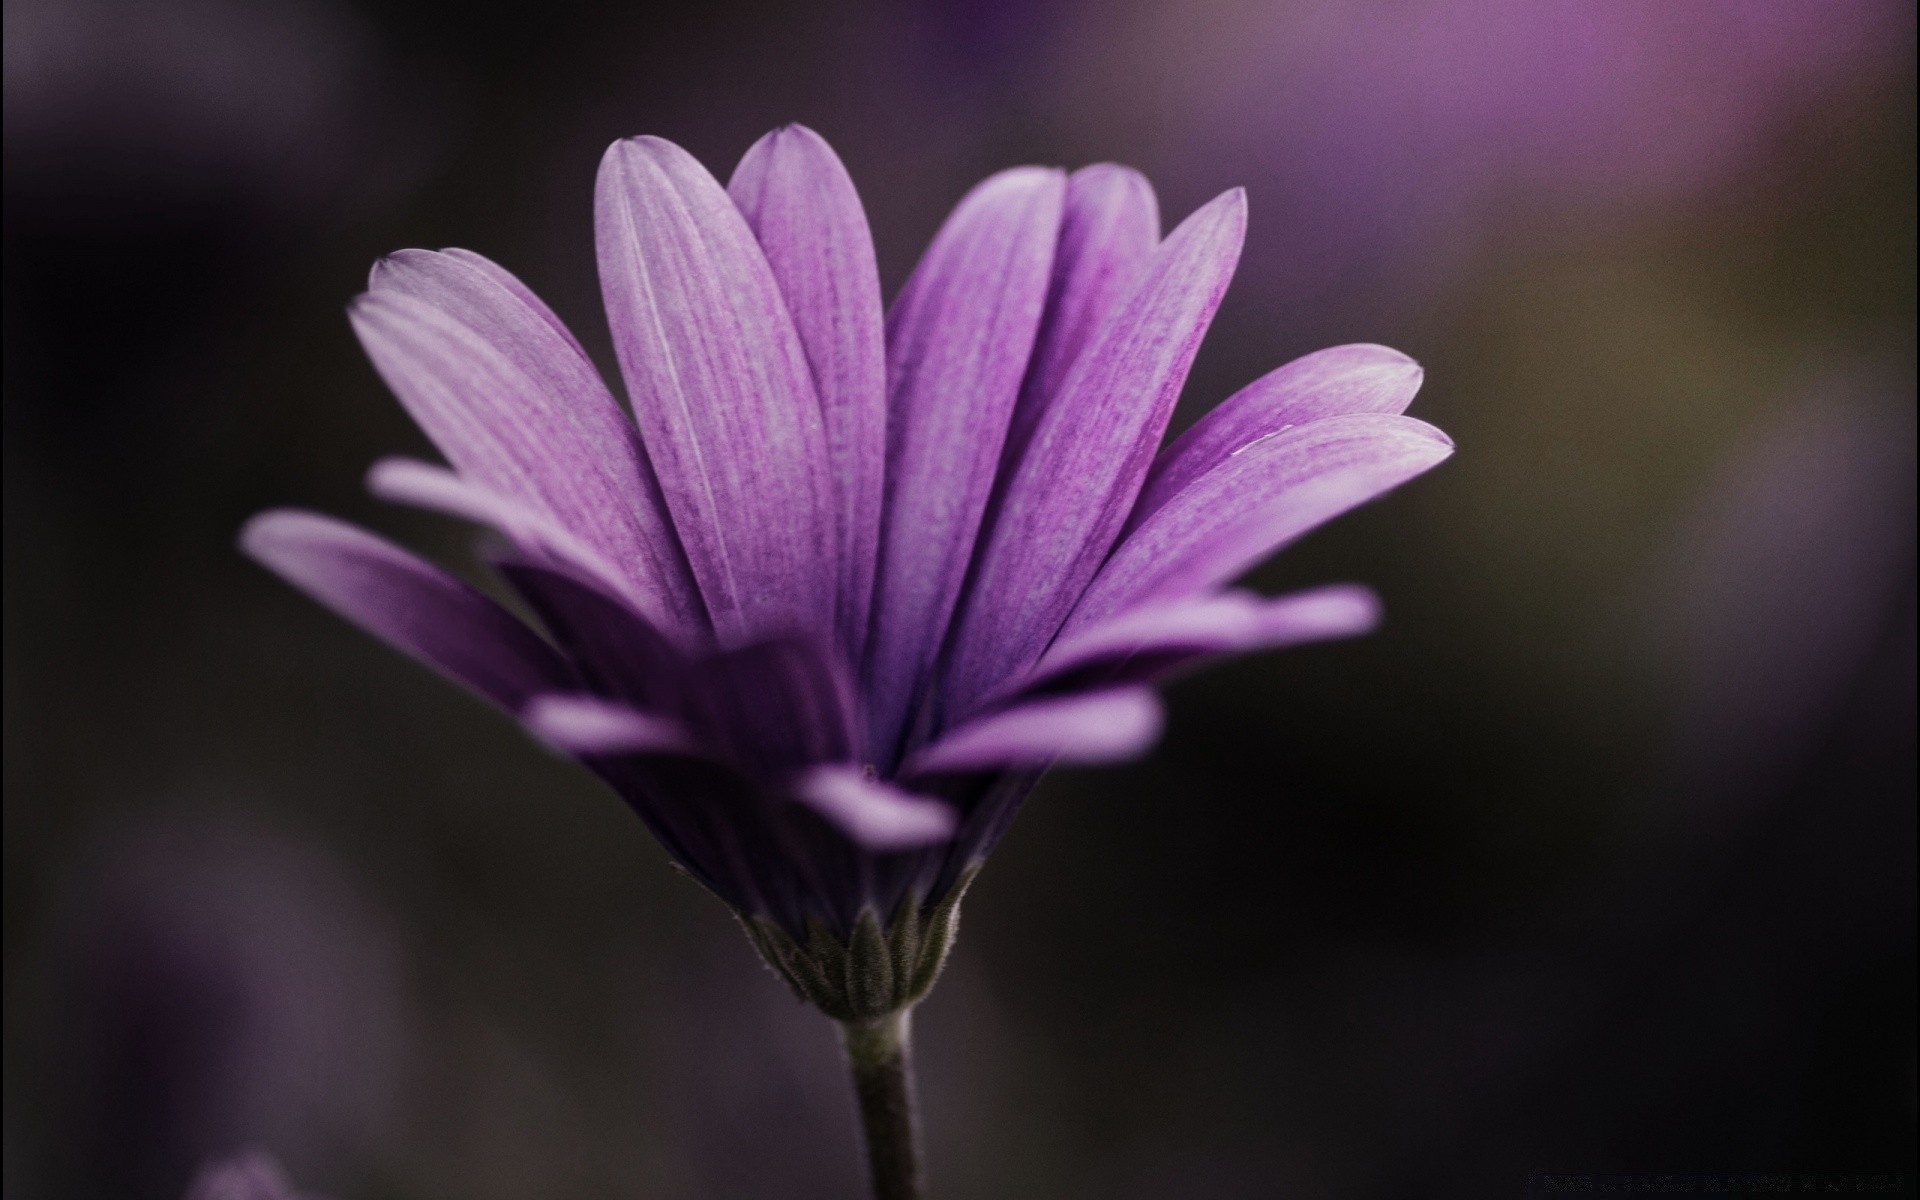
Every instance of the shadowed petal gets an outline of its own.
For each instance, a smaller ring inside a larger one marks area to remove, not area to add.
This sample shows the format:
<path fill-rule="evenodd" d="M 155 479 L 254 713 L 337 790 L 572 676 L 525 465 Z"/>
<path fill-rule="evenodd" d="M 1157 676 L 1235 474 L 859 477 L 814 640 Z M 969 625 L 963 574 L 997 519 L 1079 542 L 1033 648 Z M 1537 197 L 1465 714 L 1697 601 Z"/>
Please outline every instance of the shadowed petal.
<path fill-rule="evenodd" d="M 664 622 L 671 601 L 657 591 L 645 592 L 600 552 L 544 512 L 465 479 L 444 467 L 405 458 L 386 458 L 370 468 L 366 481 L 369 492 L 380 498 L 494 526 L 527 553 L 580 573 L 623 599 L 656 622 Z"/>
<path fill-rule="evenodd" d="M 1157 201 L 1149 182 L 1135 170 L 1111 164 L 1098 164 L 1075 171 L 1068 180 L 1062 221 L 1045 314 L 1010 427 L 1002 462 L 1017 463 L 1042 413 L 1064 383 L 1075 361 L 1113 310 L 1127 298 L 1160 241 L 1160 222 Z"/>
<path fill-rule="evenodd" d="M 526 562 L 496 561 L 493 565 L 524 598 L 560 648 L 573 660 L 582 679 L 604 694 L 620 697 L 643 709 L 666 712 L 677 711 L 684 693 L 685 655 L 663 633 L 645 621 L 633 608 L 604 590 L 565 572 Z"/>
<path fill-rule="evenodd" d="M 793 319 L 808 362 L 822 409 L 838 539 L 840 639 L 857 662 L 866 636 L 880 518 L 886 450 L 886 393 L 883 307 L 871 236 L 859 197 L 842 163 L 827 143 L 809 128 L 793 125 L 769 133 L 747 151 L 727 188 L 758 240 Z"/>
<path fill-rule="evenodd" d="M 1160 703 L 1151 689 L 1128 688 L 1037 700 L 979 718 L 949 732 L 914 754 L 906 765 L 906 774 L 950 773 L 1069 763 L 1094 764 L 1127 760 L 1145 751 L 1159 736 L 1163 719 Z"/>
<path fill-rule="evenodd" d="M 659 595 L 667 606 L 661 615 L 680 623 L 698 620 L 699 607 L 635 429 L 570 338 L 559 333 L 550 314 L 533 309 L 494 275 L 463 259 L 424 251 L 402 251 L 374 268 L 372 291 L 357 299 L 350 312 L 351 323 L 378 370 L 420 426 L 461 473 L 486 488 L 537 506 L 599 550 L 646 592 Z"/>
<path fill-rule="evenodd" d="M 1039 420 L 1031 443 L 1006 486 L 966 599 L 943 695 L 949 710 L 961 710 L 1039 658 L 1118 536 L 1158 447 L 1187 371 L 1232 275 L 1245 236 L 1245 194 L 1235 189 L 1191 215 L 1156 252 L 1137 288 L 1103 325 Z"/>
<path fill-rule="evenodd" d="M 1277 433 L 1242 447 L 1168 500 L 1114 550 L 1066 624 L 1063 636 L 1074 635 L 1094 622 L 1149 600 L 1191 595 L 1231 579 L 1285 543 L 1431 468 L 1452 453 L 1452 442 L 1436 428 L 1409 417 L 1379 414 L 1355 414 L 1327 418 Z"/>
<path fill-rule="evenodd" d="M 688 723 L 702 739 L 724 749 L 731 759 L 767 779 L 804 763 L 846 760 L 855 754 L 852 686 L 837 655 L 812 639 L 782 636 L 727 650 L 700 659 L 684 676 L 682 710 Z"/>
<path fill-rule="evenodd" d="M 685 729 L 675 720 L 642 711 L 624 703 L 590 695 L 549 693 L 533 697 L 520 715 L 527 728 L 561 752 L 582 756 L 613 756 L 635 754 L 693 754 L 695 745 Z"/>
<path fill-rule="evenodd" d="M 255 516 L 241 531 L 240 546 L 249 555 L 342 616 L 513 713 L 531 694 L 575 686 L 569 669 L 551 647 L 494 601 L 430 564 L 358 528 L 318 514 L 279 509 Z"/>
<path fill-rule="evenodd" d="M 988 178 L 963 199 L 940 231 L 888 315 L 889 447 L 876 612 L 868 659 L 876 753 L 888 755 L 908 720 L 907 705 L 930 668 L 954 608 L 999 462 L 1002 444 L 1043 310 L 1066 187 L 1059 171 L 1023 167 Z"/>
<path fill-rule="evenodd" d="M 1388 347 L 1355 343 L 1314 352 L 1281 367 L 1241 389 L 1208 413 L 1158 455 L 1127 525 L 1136 527 L 1171 497 L 1241 447 L 1270 434 L 1327 417 L 1355 413 L 1401 414 L 1410 404 L 1422 383 L 1423 371 L 1414 360 Z"/>
<path fill-rule="evenodd" d="M 617 141 L 603 158 L 596 189 L 596 234 L 602 286 L 613 340 L 637 419 L 691 567 L 716 628 L 729 640 L 794 628 L 823 632 L 832 627 L 838 579 L 833 489 L 819 400 L 792 320 L 759 245 L 727 193 L 690 155 L 670 142 L 646 137 Z"/>
<path fill-rule="evenodd" d="M 944 802 L 910 793 L 867 776 L 859 769 L 848 765 L 832 764 L 809 769 L 796 780 L 795 795 L 865 848 L 877 852 L 908 850 L 941 842 L 951 837 L 957 823 L 954 811 Z"/>

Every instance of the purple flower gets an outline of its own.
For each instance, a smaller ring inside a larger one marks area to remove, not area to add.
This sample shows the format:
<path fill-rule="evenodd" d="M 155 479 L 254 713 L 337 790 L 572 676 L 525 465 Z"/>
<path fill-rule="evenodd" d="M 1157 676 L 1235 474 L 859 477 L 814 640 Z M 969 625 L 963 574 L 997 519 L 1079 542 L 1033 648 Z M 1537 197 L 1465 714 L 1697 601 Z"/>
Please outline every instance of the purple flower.
<path fill-rule="evenodd" d="M 1161 726 L 1153 681 L 1223 654 L 1361 633 L 1377 619 L 1371 592 L 1343 585 L 1270 600 L 1222 587 L 1279 546 L 1440 462 L 1452 444 L 1430 425 L 1402 416 L 1422 377 L 1415 362 L 1382 346 L 1343 346 L 1300 359 L 1247 386 L 1164 450 L 1159 446 L 1187 370 L 1238 260 L 1246 218 L 1243 192 L 1224 193 L 1162 238 L 1153 190 L 1131 169 L 1013 169 L 988 178 L 962 200 L 885 313 L 865 216 L 847 173 L 822 138 L 792 126 L 757 142 L 724 188 L 679 146 L 643 136 L 610 147 L 596 185 L 596 233 L 603 290 L 632 420 L 556 316 L 505 270 L 468 251 L 402 251 L 378 263 L 351 321 L 379 371 L 452 465 L 385 460 L 369 476 L 375 494 L 495 526 L 512 545 L 495 566 L 545 627 L 538 633 L 489 598 L 373 535 L 316 514 L 276 510 L 253 519 L 242 536 L 246 551 L 337 611 L 493 701 L 614 786 L 688 871 L 740 913 L 769 959 L 823 934 L 843 948 L 879 932 L 944 949 L 958 892 L 1049 764 L 1118 761 L 1146 750 Z M 857 1011 L 887 1010 L 923 992 L 936 959 L 900 959 Z M 815 1002 L 801 964 L 775 962 Z"/>

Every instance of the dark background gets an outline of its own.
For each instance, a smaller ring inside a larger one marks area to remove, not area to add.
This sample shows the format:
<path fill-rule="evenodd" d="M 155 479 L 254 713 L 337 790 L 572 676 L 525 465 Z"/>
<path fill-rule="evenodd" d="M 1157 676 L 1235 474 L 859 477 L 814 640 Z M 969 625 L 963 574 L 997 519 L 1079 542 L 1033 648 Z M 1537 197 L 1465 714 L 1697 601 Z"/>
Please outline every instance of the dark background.
<path fill-rule="evenodd" d="M 609 363 L 591 252 L 591 177 L 608 141 L 644 131 L 681 141 L 721 175 L 760 132 L 799 119 L 834 141 L 864 193 L 889 293 L 968 184 L 1016 162 L 1127 161 L 1155 179 L 1169 224 L 1225 186 L 1249 185 L 1253 217 L 1244 265 L 1190 381 L 1177 424 L 1284 359 L 1337 341 L 1386 341 L 1426 364 L 1419 414 L 1457 438 L 1454 460 L 1256 572 L 1261 589 L 1357 578 L 1380 588 L 1389 618 L 1374 638 L 1244 660 L 1172 687 L 1169 736 L 1144 764 L 1047 780 L 969 898 L 959 951 L 917 1022 L 932 1170 L 942 1197 L 1511 1196 L 1573 1174 L 1703 1173 L 1780 1186 L 1840 1175 L 1910 1193 L 1914 1161 L 1915 96 L 1912 6 L 1888 0 L 1419 0 L 1288 5 L 1249 0 L 498 6 L 423 0 L 7 0 L 5 11 L 5 1197 L 174 1197 L 203 1155 L 264 1145 L 308 1188 L 347 1198 L 836 1197 L 858 1187 L 851 1108 L 830 1024 L 798 1006 L 613 798 L 480 707 L 242 561 L 232 538 L 251 511 L 291 503 L 348 515 L 470 568 L 470 530 L 365 499 L 359 473 L 378 455 L 427 450 L 355 347 L 341 312 L 376 256 L 402 246 L 469 246 L 520 272 Z"/>

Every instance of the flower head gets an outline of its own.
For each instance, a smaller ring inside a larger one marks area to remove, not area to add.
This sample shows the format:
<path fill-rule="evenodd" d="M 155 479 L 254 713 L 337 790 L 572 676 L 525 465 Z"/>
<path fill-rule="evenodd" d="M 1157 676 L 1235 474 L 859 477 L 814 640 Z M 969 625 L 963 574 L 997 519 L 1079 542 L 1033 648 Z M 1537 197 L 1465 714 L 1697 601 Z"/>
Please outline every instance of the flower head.
<path fill-rule="evenodd" d="M 388 459 L 369 476 L 377 495 L 493 525 L 513 547 L 495 565 L 545 627 L 538 633 L 482 594 L 371 534 L 318 515 L 280 510 L 256 517 L 242 536 L 248 552 L 337 611 L 492 700 L 601 776 L 630 803 L 681 865 L 740 913 L 770 961 L 828 1011 L 888 1011 L 920 994 L 950 936 L 953 902 L 1048 765 L 1119 760 L 1147 749 L 1161 725 L 1153 681 L 1223 654 L 1360 633 L 1377 618 L 1370 592 L 1341 586 L 1270 600 L 1223 586 L 1277 547 L 1438 463 L 1452 444 L 1433 427 L 1401 415 L 1421 381 L 1416 363 L 1378 345 L 1341 346 L 1286 365 L 1241 390 L 1164 450 L 1160 444 L 1185 375 L 1239 257 L 1245 195 L 1226 192 L 1162 237 L 1152 188 L 1131 169 L 1013 169 L 988 178 L 959 202 L 890 309 L 883 309 L 866 217 L 842 164 L 817 134 L 788 126 L 750 148 L 725 188 L 679 146 L 646 136 L 615 143 L 603 158 L 595 198 L 601 280 L 631 419 L 558 317 L 504 269 L 468 251 L 403 251 L 380 262 L 350 316 L 374 364 L 452 466 Z"/>

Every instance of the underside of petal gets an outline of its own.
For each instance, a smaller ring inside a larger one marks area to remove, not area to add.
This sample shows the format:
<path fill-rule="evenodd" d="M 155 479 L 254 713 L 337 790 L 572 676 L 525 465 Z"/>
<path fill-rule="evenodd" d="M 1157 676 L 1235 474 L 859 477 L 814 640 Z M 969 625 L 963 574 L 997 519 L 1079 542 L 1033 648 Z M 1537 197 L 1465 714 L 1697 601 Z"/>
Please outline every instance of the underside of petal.
<path fill-rule="evenodd" d="M 1127 760 L 1145 752 L 1159 736 L 1163 722 L 1162 706 L 1153 692 L 1145 688 L 1128 688 L 1035 700 L 966 723 L 916 752 L 906 765 L 906 775 L 990 771 L 1021 767 L 1046 767 L 1057 763 L 1097 764 Z"/>
<path fill-rule="evenodd" d="M 661 588 L 643 589 L 643 583 L 614 565 L 606 556 L 546 513 L 463 478 L 446 468 L 412 459 L 390 458 L 377 462 L 367 473 L 368 492 L 382 499 L 439 512 L 495 527 L 526 553 L 591 580 L 620 597 L 656 625 L 688 637 L 694 633 L 673 619 L 673 599 Z"/>
<path fill-rule="evenodd" d="M 551 647 L 497 603 L 438 568 L 361 529 L 316 513 L 275 509 L 252 518 L 241 531 L 240 546 L 250 556 L 346 619 L 509 711 L 516 712 L 530 695 L 574 686 L 573 673 Z"/>
<path fill-rule="evenodd" d="M 679 646 L 616 595 L 570 573 L 535 563 L 495 560 L 494 567 L 525 600 L 561 650 L 572 659 L 582 679 L 602 694 L 622 698 L 645 711 L 678 712 L 684 693 L 688 647 Z"/>
<path fill-rule="evenodd" d="M 944 842 L 953 835 L 957 818 L 951 807 L 941 801 L 910 793 L 870 777 L 854 766 L 835 764 L 812 768 L 799 776 L 794 787 L 797 797 L 867 850 L 881 852 L 908 850 Z"/>
<path fill-rule="evenodd" d="M 564 753 L 581 756 L 693 753 L 695 746 L 686 730 L 675 720 L 602 697 L 574 694 L 545 694 L 534 697 L 521 714 L 523 723 L 540 738 Z"/>
<path fill-rule="evenodd" d="M 1370 589 L 1354 585 L 1332 585 L 1269 600 L 1241 591 L 1149 602 L 1092 625 L 1057 643 L 1009 690 L 1008 695 L 1162 681 L 1169 676 L 1228 655 L 1355 636 L 1371 631 L 1379 623 L 1380 603 Z"/>

